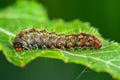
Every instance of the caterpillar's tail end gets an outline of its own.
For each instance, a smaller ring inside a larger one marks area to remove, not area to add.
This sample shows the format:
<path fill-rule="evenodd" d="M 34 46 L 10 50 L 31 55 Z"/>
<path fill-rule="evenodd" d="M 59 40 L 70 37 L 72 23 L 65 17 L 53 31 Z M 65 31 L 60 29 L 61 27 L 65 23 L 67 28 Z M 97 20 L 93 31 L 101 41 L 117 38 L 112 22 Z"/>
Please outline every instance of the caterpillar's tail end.
<path fill-rule="evenodd" d="M 102 42 L 98 40 L 95 40 L 95 44 L 94 47 L 96 50 L 101 48 L 102 46 Z"/>

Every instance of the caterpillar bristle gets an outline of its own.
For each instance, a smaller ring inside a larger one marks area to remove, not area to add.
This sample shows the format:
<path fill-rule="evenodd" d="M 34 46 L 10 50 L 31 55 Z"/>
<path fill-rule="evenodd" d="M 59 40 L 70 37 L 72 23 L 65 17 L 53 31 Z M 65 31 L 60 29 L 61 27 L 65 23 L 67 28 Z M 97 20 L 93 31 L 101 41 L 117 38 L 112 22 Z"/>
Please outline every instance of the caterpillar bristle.
<path fill-rule="evenodd" d="M 82 32 L 78 34 L 68 34 L 70 35 L 66 34 L 68 35 L 64 34 L 58 34 L 54 32 L 48 32 L 44 29 L 40 30 L 33 28 L 29 28 L 31 29 L 24 30 L 19 32 L 16 36 L 13 43 L 13 46 L 16 51 L 23 51 L 25 49 L 38 49 L 42 47 L 42 49 L 46 49 L 48 48 L 53 49 L 58 48 L 62 50 L 66 50 L 67 47 L 68 49 L 69 47 L 70 51 L 74 51 L 74 47 L 77 46 L 79 50 L 80 49 L 81 49 L 85 47 L 88 49 L 92 50 L 92 49 L 96 50 L 101 48 L 102 44 L 101 41 L 92 34 L 93 35 L 85 33 Z"/>

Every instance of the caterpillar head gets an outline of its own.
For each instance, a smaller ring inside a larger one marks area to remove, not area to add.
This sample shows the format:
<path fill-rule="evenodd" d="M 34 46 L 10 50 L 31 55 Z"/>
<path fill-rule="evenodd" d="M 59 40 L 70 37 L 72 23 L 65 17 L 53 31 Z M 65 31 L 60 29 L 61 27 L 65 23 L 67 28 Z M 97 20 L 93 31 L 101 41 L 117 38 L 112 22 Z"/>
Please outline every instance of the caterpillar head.
<path fill-rule="evenodd" d="M 33 28 L 29 28 L 31 29 L 21 31 L 21 32 L 17 34 L 13 43 L 13 48 L 17 51 L 23 51 L 26 47 L 28 50 L 27 45 L 27 41 L 25 40 L 28 40 L 28 36 L 27 35 L 33 32 L 35 32 L 37 31 Z"/>
<path fill-rule="evenodd" d="M 21 39 L 15 39 L 13 43 L 13 48 L 16 50 L 14 51 L 20 52 L 18 51 L 23 51 L 26 47 L 27 49 L 27 43 Z"/>
<path fill-rule="evenodd" d="M 13 48 L 17 51 L 23 51 L 24 47 L 23 49 L 23 44 L 20 42 L 16 41 L 14 42 L 13 43 Z"/>

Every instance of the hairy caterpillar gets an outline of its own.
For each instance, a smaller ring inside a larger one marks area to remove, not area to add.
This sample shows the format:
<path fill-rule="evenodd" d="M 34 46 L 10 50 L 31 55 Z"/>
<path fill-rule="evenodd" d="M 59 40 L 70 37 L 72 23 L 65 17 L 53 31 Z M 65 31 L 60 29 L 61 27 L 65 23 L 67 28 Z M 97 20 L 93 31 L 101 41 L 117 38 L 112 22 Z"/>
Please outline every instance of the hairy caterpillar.
<path fill-rule="evenodd" d="M 48 48 L 52 49 L 59 48 L 62 50 L 66 50 L 64 49 L 68 48 L 71 50 L 69 51 L 74 51 L 74 47 L 76 46 L 80 49 L 81 49 L 85 46 L 87 48 L 96 50 L 97 49 L 101 48 L 102 44 L 100 40 L 98 39 L 93 35 L 88 34 L 84 33 L 76 34 L 71 34 L 67 35 L 63 34 L 57 34 L 54 32 L 48 32 L 45 30 L 38 30 L 33 28 L 29 28 L 31 29 L 24 30 L 17 34 L 13 43 L 13 48 L 17 51 L 23 51 L 25 49 L 31 50 L 34 49 L 38 49 L 40 46 L 42 49 L 46 49 Z"/>

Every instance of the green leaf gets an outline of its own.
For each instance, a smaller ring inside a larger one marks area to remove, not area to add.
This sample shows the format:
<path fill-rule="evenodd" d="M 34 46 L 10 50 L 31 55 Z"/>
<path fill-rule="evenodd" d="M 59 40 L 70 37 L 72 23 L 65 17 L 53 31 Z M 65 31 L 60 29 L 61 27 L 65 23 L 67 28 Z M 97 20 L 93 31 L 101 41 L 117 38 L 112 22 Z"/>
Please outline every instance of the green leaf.
<path fill-rule="evenodd" d="M 118 79 L 120 80 L 120 45 L 116 42 L 112 41 L 108 41 L 101 37 L 101 36 L 95 28 L 91 27 L 89 23 L 85 23 L 79 20 L 75 20 L 70 22 L 64 22 L 64 21 L 60 19 L 52 21 L 49 21 L 46 12 L 40 3 L 39 5 L 35 2 L 31 2 L 21 1 L 15 4 L 16 5 L 11 6 L 4 10 L 1 10 L 0 15 L 0 49 L 3 53 L 8 61 L 17 66 L 24 67 L 26 64 L 39 57 L 53 58 L 62 60 L 67 63 L 70 62 L 84 65 L 98 72 L 106 72 L 110 73 L 113 77 Z M 43 49 L 33 50 L 29 51 L 25 50 L 22 52 L 15 52 L 12 46 L 12 43 L 16 34 L 22 30 L 29 28 L 32 27 L 33 27 L 37 29 L 45 29 L 50 32 L 54 31 L 59 34 L 60 33 L 68 34 L 73 33 L 77 34 L 81 32 L 84 32 L 89 34 L 93 34 L 98 38 L 101 40 L 103 45 L 101 49 L 97 50 L 82 50 L 80 51 L 76 49 L 75 50 L 74 52 L 70 52 L 66 50 L 67 51 L 62 51 L 58 49 L 54 50 L 41 50 Z"/>
<path fill-rule="evenodd" d="M 43 22 L 48 20 L 48 16 L 45 9 L 44 9 L 42 5 L 37 3 L 33 1 L 28 2 L 27 0 L 26 1 L 22 1 L 18 0 L 17 3 L 3 10 L 1 10 L 0 17 L 4 19 L 8 18 L 6 19 L 10 18 L 8 19 L 17 19 L 18 21 L 18 17 L 20 19 L 29 19 L 30 20 Z"/>

